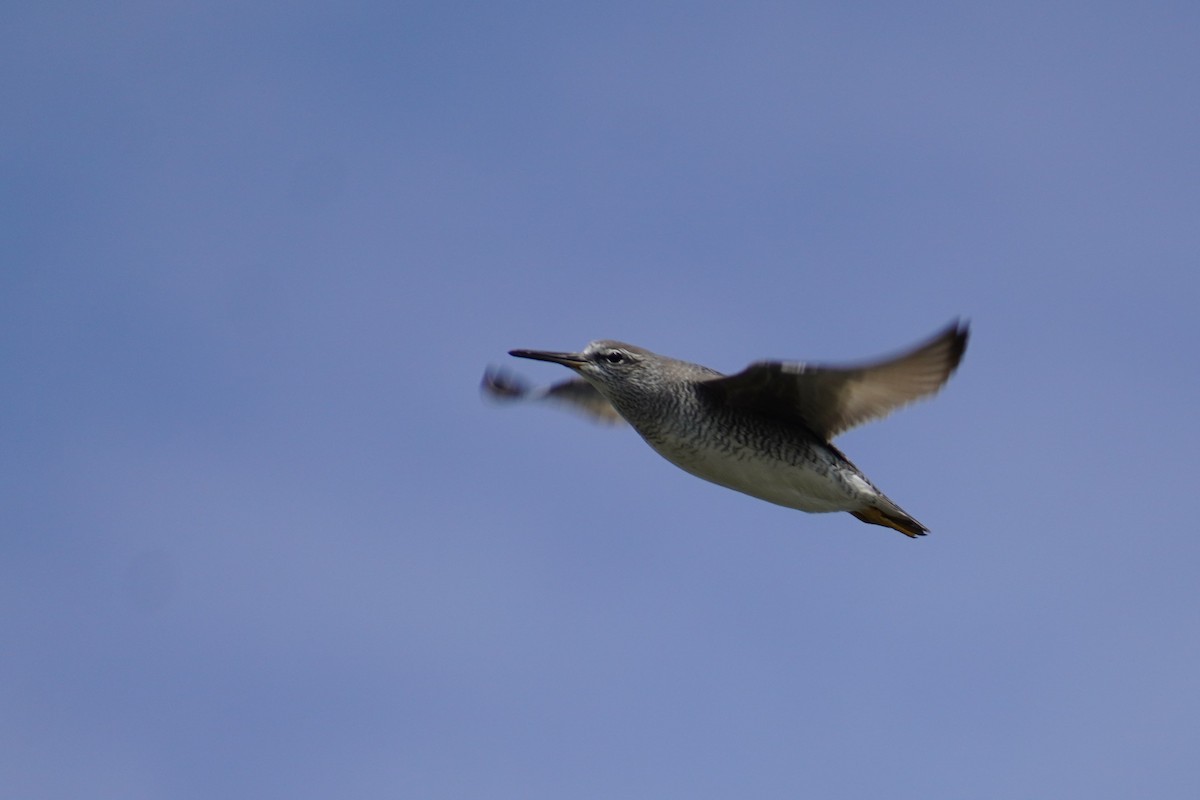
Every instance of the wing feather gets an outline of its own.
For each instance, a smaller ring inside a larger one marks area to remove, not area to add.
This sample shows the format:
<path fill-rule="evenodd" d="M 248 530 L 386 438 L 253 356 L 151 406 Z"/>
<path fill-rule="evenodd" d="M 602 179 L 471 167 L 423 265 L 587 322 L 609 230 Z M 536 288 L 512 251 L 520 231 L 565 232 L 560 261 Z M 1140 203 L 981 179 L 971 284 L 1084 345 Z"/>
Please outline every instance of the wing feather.
<path fill-rule="evenodd" d="M 897 408 L 934 393 L 944 384 L 960 362 L 967 343 L 968 329 L 966 323 L 956 321 L 930 339 L 899 355 L 856 366 L 817 365 L 793 362 L 760 361 L 733 375 L 709 380 L 703 384 L 730 405 L 801 422 L 814 433 L 828 440 L 853 427 L 886 416 Z"/>
<path fill-rule="evenodd" d="M 520 378 L 505 370 L 488 368 L 484 375 L 481 386 L 485 394 L 494 399 L 505 401 L 521 400 L 557 402 L 596 421 L 608 424 L 623 423 L 623 419 L 607 399 L 584 379 L 568 379 L 543 388 L 534 388 Z"/>

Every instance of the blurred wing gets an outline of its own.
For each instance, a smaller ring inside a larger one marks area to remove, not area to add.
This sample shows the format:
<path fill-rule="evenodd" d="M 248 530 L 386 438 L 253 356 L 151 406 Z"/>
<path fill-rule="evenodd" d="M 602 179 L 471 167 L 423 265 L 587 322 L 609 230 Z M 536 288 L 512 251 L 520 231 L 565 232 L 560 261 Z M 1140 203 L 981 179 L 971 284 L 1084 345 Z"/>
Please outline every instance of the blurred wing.
<path fill-rule="evenodd" d="M 929 340 L 900 355 L 858 366 L 842 367 L 771 361 L 756 362 L 737 374 L 702 383 L 730 405 L 801 422 L 814 433 L 828 440 L 848 429 L 871 420 L 882 418 L 897 408 L 934 393 L 944 384 L 960 362 L 967 343 L 968 329 L 965 323 L 955 322 Z"/>
<path fill-rule="evenodd" d="M 491 398 L 503 401 L 521 400 L 538 401 L 547 400 L 561 403 L 596 421 L 608 424 L 623 423 L 623 419 L 612 405 L 593 386 L 583 379 L 570 379 L 539 389 L 535 389 L 518 377 L 504 370 L 490 368 L 485 372 L 481 386 L 485 394 Z"/>

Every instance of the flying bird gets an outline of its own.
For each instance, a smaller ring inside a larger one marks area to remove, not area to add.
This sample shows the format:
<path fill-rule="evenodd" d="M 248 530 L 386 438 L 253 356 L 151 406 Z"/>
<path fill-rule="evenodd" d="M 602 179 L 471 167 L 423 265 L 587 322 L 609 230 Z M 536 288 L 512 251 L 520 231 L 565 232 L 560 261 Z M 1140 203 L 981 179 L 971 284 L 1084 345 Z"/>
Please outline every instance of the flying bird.
<path fill-rule="evenodd" d="M 560 403 L 604 423 L 627 422 L 657 453 L 692 475 L 769 502 L 812 513 L 846 511 L 866 523 L 892 528 L 914 538 L 929 530 L 881 492 L 831 441 L 840 433 L 939 391 L 958 366 L 968 342 L 968 325 L 957 320 L 923 343 L 897 355 L 857 365 L 827 365 L 760 360 L 729 376 L 704 366 L 656 354 L 639 347 L 612 340 L 593 341 L 580 353 L 512 349 L 511 356 L 562 364 L 580 376 L 537 390 L 504 370 L 488 369 L 482 381 L 485 394 L 499 400 L 542 400 Z"/>

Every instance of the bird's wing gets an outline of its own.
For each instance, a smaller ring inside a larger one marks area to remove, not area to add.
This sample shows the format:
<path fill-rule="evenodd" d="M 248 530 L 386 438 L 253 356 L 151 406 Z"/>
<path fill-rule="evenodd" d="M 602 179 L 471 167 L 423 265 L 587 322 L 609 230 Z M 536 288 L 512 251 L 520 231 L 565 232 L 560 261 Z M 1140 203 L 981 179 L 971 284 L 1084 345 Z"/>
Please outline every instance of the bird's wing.
<path fill-rule="evenodd" d="M 729 405 L 801 422 L 814 433 L 828 439 L 862 423 L 883 417 L 899 407 L 936 392 L 946 381 L 960 362 L 968 340 L 968 328 L 965 323 L 955 322 L 927 341 L 902 354 L 867 364 L 844 367 L 773 361 L 756 362 L 737 374 L 702 383 Z"/>
<path fill-rule="evenodd" d="M 488 368 L 484 375 L 481 386 L 487 396 L 500 400 L 547 400 L 561 403 L 599 422 L 610 424 L 623 423 L 623 419 L 607 399 L 584 379 L 570 379 L 556 383 L 544 388 L 535 389 L 518 377 L 505 370 Z"/>

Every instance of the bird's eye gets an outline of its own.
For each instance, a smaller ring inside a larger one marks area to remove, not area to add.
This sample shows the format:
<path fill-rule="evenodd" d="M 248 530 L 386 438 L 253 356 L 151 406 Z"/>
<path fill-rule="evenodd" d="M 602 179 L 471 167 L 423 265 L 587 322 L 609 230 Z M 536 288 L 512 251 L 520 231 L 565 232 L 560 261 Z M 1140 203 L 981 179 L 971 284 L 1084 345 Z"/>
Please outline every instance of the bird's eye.
<path fill-rule="evenodd" d="M 609 364 L 617 364 L 622 363 L 625 359 L 624 354 L 619 351 L 610 351 L 605 353 L 603 357 Z"/>

